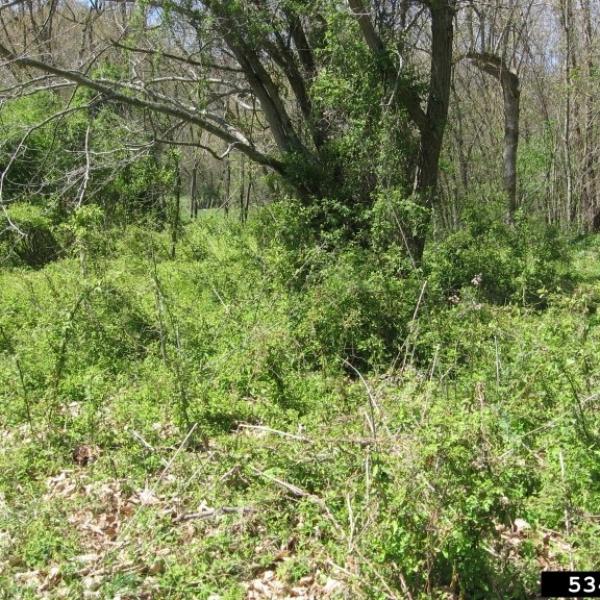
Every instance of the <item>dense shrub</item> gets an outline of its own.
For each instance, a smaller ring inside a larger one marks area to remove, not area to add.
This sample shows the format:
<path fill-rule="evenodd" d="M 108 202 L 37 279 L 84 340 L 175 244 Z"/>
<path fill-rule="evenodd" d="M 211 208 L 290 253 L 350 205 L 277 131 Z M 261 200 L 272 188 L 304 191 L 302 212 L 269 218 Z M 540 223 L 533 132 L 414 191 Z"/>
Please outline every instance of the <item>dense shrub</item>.
<path fill-rule="evenodd" d="M 13 204 L 0 214 L 0 263 L 6 265 L 40 267 L 54 259 L 58 256 L 60 248 L 52 230 L 52 222 L 41 207 L 29 204 Z"/>
<path fill-rule="evenodd" d="M 74 97 L 66 113 L 60 96 L 50 93 L 44 93 L 9 101 L 3 105 L 0 115 L 0 169 L 3 173 L 3 197 L 9 201 L 42 203 L 53 210 L 57 218 L 65 219 L 81 204 L 95 204 L 103 207 L 105 219 L 115 223 L 149 221 L 164 222 L 167 218 L 169 200 L 175 184 L 175 164 L 172 153 L 162 153 L 154 149 L 140 152 L 130 149 L 128 142 L 133 130 L 142 126 L 118 104 L 105 102 L 90 106 L 94 95 L 81 89 Z M 143 137 L 145 133 L 140 130 L 135 132 Z M 86 157 L 85 147 L 92 153 Z"/>
<path fill-rule="evenodd" d="M 556 291 L 568 283 L 567 270 L 568 254 L 566 240 L 557 230 L 521 218 L 515 225 L 510 225 L 495 217 L 493 212 L 483 210 L 467 212 L 463 227 L 428 247 L 425 259 L 425 274 L 434 290 L 443 297 L 459 297 L 463 288 L 477 288 L 479 299 L 496 303 L 515 301 L 527 304 L 543 305 L 549 293 Z"/>
<path fill-rule="evenodd" d="M 59 170 L 70 168 L 72 159 L 69 150 L 73 149 L 68 143 L 68 131 L 66 127 L 57 129 L 50 123 L 42 124 L 49 116 L 60 109 L 58 98 L 48 92 L 33 96 L 29 96 L 8 102 L 2 106 L 0 113 L 0 130 L 2 134 L 0 145 L 0 170 L 3 174 L 3 197 L 10 200 L 27 198 L 33 193 L 39 194 L 41 187 L 48 195 L 55 191 L 54 179 L 60 175 Z"/>
<path fill-rule="evenodd" d="M 417 276 L 403 277 L 398 275 L 397 265 L 370 251 L 358 248 L 350 248 L 344 251 L 327 257 L 326 263 L 308 277 L 304 289 L 295 299 L 293 315 L 297 334 L 307 354 L 321 361 L 325 358 L 346 361 L 361 369 L 383 367 L 391 361 L 408 332 L 408 328 L 419 293 L 420 282 Z"/>

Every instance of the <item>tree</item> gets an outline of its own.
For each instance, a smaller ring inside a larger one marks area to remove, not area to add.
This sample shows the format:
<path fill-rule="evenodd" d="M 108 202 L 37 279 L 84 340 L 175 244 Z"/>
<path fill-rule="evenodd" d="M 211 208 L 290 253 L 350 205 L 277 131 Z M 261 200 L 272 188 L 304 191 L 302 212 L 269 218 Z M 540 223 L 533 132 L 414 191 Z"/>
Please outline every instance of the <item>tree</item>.
<path fill-rule="evenodd" d="M 517 157 L 519 137 L 520 97 L 520 88 L 518 75 L 510 70 L 502 58 L 493 54 L 471 51 L 467 55 L 479 68 L 499 81 L 501 85 L 503 97 L 504 129 L 503 174 L 504 190 L 507 196 L 509 221 L 514 223 L 514 216 L 518 207 L 517 186 Z"/>
<path fill-rule="evenodd" d="M 211 135 L 206 150 L 223 159 L 233 151 L 241 152 L 252 161 L 276 172 L 306 204 L 318 207 L 331 198 L 342 207 L 349 235 L 361 235 L 361 219 L 351 216 L 371 205 L 382 186 L 375 161 L 358 164 L 347 150 L 348 130 L 355 130 L 354 142 L 374 148 L 384 122 L 399 129 L 390 152 L 398 152 L 396 184 L 409 188 L 412 181 L 417 203 L 427 211 L 435 206 L 439 163 L 448 111 L 452 64 L 455 0 L 428 0 L 415 3 L 414 9 L 398 2 L 349 0 L 349 11 L 342 1 L 330 0 L 317 1 L 288 0 L 275 4 L 254 0 L 194 3 L 165 0 L 151 0 L 152 32 L 146 30 L 147 12 L 141 21 L 135 10 L 128 11 L 126 24 L 118 34 L 110 31 L 110 44 L 89 43 L 80 62 L 54 52 L 51 60 L 39 55 L 39 36 L 29 43 L 15 35 L 0 44 L 0 54 L 7 60 L 19 94 L 31 92 L 32 82 L 14 72 L 14 66 L 43 73 L 39 86 L 82 86 L 109 100 L 168 117 L 175 131 L 192 124 Z M 429 28 L 430 62 L 424 86 L 418 61 L 411 60 L 410 37 L 416 22 Z M 354 93 L 353 101 L 362 105 L 360 114 L 345 102 L 330 102 L 321 94 L 331 72 L 350 83 Z M 418 262 L 423 252 L 426 227 L 414 228 L 407 224 L 405 239 L 410 253 Z M 123 65 L 119 78 L 94 75 L 92 66 L 109 58 Z M 12 2 L 4 11 L 13 16 L 29 0 Z M 409 155 L 413 136 L 419 148 L 417 161 Z M 237 117 L 231 106 L 240 106 L 245 114 Z M 75 10 L 65 2 L 61 10 Z M 340 56 L 347 48 L 349 56 Z M 261 126 L 249 126 L 256 120 Z M 414 19 L 407 24 L 407 14 Z"/>

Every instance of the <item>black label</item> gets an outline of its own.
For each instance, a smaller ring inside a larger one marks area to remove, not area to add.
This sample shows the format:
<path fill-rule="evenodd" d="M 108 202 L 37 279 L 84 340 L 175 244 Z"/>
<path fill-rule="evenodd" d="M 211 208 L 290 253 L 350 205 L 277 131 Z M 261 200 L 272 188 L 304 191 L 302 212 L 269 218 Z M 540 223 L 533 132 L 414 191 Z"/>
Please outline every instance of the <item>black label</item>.
<path fill-rule="evenodd" d="M 548 598 L 556 598 L 560 597 L 577 598 L 600 597 L 600 572 L 582 571 L 562 571 L 554 572 L 548 571 L 541 573 L 541 596 Z"/>

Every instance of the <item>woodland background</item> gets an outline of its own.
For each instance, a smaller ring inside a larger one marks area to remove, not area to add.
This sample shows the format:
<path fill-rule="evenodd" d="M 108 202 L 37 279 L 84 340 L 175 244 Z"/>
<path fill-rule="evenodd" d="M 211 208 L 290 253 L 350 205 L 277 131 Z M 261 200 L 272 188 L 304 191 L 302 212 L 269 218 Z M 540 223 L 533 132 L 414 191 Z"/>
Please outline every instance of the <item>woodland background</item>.
<path fill-rule="evenodd" d="M 1 0 L 0 16 L 0 595 L 7 598 L 533 598 L 543 569 L 595 570 L 600 559 L 599 397 L 600 213 L 600 4 L 595 0 L 278 0 L 149 0 L 143 1 Z"/>

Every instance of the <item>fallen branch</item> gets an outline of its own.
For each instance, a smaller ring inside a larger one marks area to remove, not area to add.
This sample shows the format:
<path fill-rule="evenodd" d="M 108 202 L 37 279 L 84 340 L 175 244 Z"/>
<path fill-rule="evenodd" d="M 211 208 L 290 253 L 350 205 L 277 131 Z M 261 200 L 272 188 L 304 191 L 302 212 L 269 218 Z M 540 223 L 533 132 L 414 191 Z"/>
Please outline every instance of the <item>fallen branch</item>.
<path fill-rule="evenodd" d="M 246 429 L 259 431 L 276 435 L 297 441 L 309 444 L 317 444 L 316 440 L 310 438 L 305 436 L 274 429 L 266 426 L 256 425 L 252 425 L 244 423 L 240 423 L 238 426 L 239 429 Z M 324 439 L 326 438 L 321 439 L 321 443 L 333 445 L 342 443 L 356 445 L 363 447 L 368 447 L 377 444 L 377 441 L 370 438 L 342 438 Z"/>
<path fill-rule="evenodd" d="M 251 470 L 256 474 L 269 481 L 273 482 L 293 496 L 299 498 L 304 498 L 309 500 L 321 508 L 330 520 L 334 527 L 345 540 L 347 537 L 343 529 L 337 521 L 329 508 L 321 498 L 302 489 L 290 483 L 276 477 L 270 475 L 251 466 Z"/>
<path fill-rule="evenodd" d="M 244 423 L 240 423 L 237 428 L 243 429 L 247 429 L 265 432 L 266 433 L 270 433 L 298 441 L 312 444 L 314 441 L 307 437 L 296 434 L 291 433 L 270 428 L 270 427 L 256 425 L 252 425 Z"/>
<path fill-rule="evenodd" d="M 230 514 L 242 514 L 240 515 L 251 514 L 257 511 L 253 508 L 249 507 L 220 507 L 222 508 L 211 509 L 207 509 L 203 511 L 192 513 L 187 513 L 174 518 L 174 522 L 177 523 L 185 522 L 193 520 L 198 520 L 214 518 Z"/>

